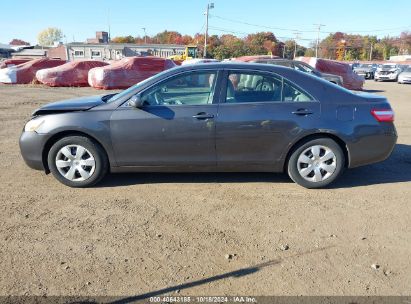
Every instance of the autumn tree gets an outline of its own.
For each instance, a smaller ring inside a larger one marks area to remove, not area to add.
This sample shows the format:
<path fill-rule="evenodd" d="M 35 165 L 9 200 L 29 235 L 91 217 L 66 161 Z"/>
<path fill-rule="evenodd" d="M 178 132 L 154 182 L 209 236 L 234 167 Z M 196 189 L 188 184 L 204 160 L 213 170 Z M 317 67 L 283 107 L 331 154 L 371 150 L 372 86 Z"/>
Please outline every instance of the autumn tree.
<path fill-rule="evenodd" d="M 52 27 L 48 27 L 50 28 L 45 29 L 39 33 L 37 37 L 39 45 L 44 46 L 51 46 L 56 42 L 60 41 L 62 39 L 63 35 L 61 30 L 57 28 Z"/>
<path fill-rule="evenodd" d="M 11 45 L 17 45 L 15 46 L 24 45 L 29 45 L 31 44 L 23 40 L 19 39 L 14 39 L 8 43 Z"/>
<path fill-rule="evenodd" d="M 115 37 L 111 39 L 111 42 L 116 43 L 135 43 L 135 38 L 133 36 L 129 35 L 130 36 L 121 36 Z"/>

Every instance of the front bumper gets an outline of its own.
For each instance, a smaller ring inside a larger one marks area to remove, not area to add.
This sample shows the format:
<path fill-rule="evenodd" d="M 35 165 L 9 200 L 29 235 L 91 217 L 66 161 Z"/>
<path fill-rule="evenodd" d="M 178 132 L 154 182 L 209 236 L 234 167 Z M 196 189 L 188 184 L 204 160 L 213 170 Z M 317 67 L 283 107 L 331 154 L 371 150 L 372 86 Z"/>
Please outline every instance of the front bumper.
<path fill-rule="evenodd" d="M 383 75 L 379 74 L 375 74 L 374 79 L 377 80 L 396 80 L 398 78 L 398 74 L 392 73 L 390 74 L 385 74 Z"/>
<path fill-rule="evenodd" d="M 366 79 L 370 79 L 374 78 L 374 72 L 371 72 L 359 71 L 357 72 L 356 73 L 356 74 L 365 78 Z"/>
<path fill-rule="evenodd" d="M 411 77 L 404 78 L 400 77 L 398 79 L 399 84 L 400 83 L 411 83 Z"/>
<path fill-rule="evenodd" d="M 22 132 L 19 142 L 21 154 L 24 160 L 29 167 L 36 170 L 41 170 L 45 171 L 45 168 L 43 164 L 43 150 L 47 141 L 49 137 L 48 135 L 40 134 L 33 132 Z"/>

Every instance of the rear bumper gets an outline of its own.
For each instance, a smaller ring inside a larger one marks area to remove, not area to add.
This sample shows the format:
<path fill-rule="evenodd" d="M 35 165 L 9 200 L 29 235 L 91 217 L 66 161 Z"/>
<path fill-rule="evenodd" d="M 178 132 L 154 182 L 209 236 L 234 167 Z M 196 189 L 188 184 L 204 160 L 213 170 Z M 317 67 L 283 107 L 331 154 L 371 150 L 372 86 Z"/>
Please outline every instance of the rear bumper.
<path fill-rule="evenodd" d="M 21 154 L 24 160 L 29 167 L 36 170 L 45 170 L 43 163 L 42 155 L 45 144 L 48 138 L 48 136 L 34 132 L 22 132 L 19 142 Z"/>
<path fill-rule="evenodd" d="M 349 163 L 349 168 L 352 168 L 365 165 L 379 162 L 383 161 L 388 158 L 391 154 L 394 148 L 398 138 L 396 130 L 393 124 L 388 124 L 379 130 L 381 131 L 376 134 L 371 134 L 363 136 L 357 141 L 349 144 L 348 147 L 350 160 Z"/>

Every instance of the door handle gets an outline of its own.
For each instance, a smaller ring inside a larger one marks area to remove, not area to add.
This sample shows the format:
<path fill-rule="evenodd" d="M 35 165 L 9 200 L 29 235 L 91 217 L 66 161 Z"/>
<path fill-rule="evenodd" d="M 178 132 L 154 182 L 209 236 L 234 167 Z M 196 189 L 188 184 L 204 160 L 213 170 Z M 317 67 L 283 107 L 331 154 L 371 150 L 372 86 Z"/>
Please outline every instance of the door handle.
<path fill-rule="evenodd" d="M 298 110 L 292 112 L 292 114 L 298 115 L 300 116 L 304 116 L 313 114 L 313 112 L 311 110 L 303 108 L 299 109 L 296 109 Z"/>
<path fill-rule="evenodd" d="M 201 112 L 197 114 L 192 116 L 194 118 L 199 120 L 203 120 L 210 119 L 214 118 L 214 115 L 212 114 L 207 113 L 203 112 Z"/>

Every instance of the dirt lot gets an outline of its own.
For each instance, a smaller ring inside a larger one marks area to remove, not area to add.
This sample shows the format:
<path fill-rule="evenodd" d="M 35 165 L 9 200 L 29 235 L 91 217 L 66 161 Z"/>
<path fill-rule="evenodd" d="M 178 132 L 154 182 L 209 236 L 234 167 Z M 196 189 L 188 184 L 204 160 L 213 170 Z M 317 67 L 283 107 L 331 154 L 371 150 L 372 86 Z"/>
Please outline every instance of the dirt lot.
<path fill-rule="evenodd" d="M 365 88 L 388 97 L 396 112 L 396 123 L 399 134 L 398 144 L 390 159 L 382 163 L 348 171 L 331 190 L 306 190 L 292 183 L 287 177 L 280 174 L 125 174 L 108 176 L 99 187 L 91 189 L 71 189 L 60 184 L 52 176 L 27 168 L 19 154 L 18 139 L 25 121 L 36 107 L 48 102 L 69 97 L 102 93 L 89 88 L 48 88 L 37 86 L 0 86 L 0 295 L 103 295 L 136 296 L 148 293 L 190 295 L 409 295 L 411 291 L 411 86 L 368 81 Z M 289 250 L 279 249 L 287 243 Z M 379 269 L 372 269 L 371 264 L 379 265 Z M 225 254 L 232 254 L 232 259 L 226 259 Z"/>

